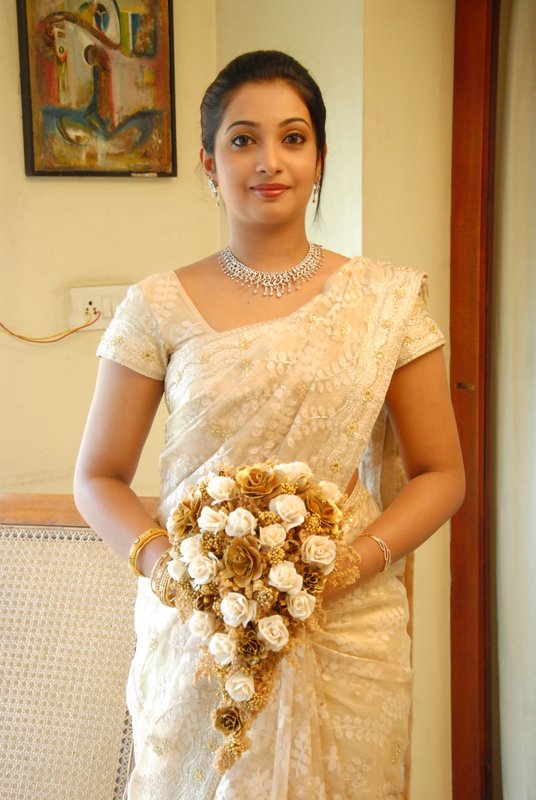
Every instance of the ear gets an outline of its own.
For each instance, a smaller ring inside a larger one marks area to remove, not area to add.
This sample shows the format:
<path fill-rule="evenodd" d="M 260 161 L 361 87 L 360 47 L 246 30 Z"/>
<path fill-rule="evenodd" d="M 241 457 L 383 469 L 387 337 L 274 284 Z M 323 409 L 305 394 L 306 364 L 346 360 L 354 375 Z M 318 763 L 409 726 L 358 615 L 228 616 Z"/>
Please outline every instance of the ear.
<path fill-rule="evenodd" d="M 319 151 L 317 158 L 317 174 L 316 179 L 320 178 L 321 173 L 322 169 L 322 163 L 320 153 Z M 324 145 L 323 151 L 324 167 L 327 155 L 327 145 Z"/>
<path fill-rule="evenodd" d="M 200 160 L 204 171 L 207 176 L 214 178 L 216 174 L 214 155 L 209 154 L 204 148 L 200 148 Z"/>

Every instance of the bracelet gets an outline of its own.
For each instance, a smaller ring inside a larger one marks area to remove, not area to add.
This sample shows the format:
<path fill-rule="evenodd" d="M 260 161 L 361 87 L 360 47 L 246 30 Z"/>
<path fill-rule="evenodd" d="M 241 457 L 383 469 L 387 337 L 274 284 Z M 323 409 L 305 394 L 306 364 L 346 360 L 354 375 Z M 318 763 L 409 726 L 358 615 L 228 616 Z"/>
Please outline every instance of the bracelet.
<path fill-rule="evenodd" d="M 175 591 L 175 582 L 168 570 L 168 565 L 172 559 L 170 549 L 167 549 L 160 557 L 152 569 L 150 578 L 151 582 L 151 588 L 153 592 L 163 604 L 170 607 L 174 607 Z"/>
<path fill-rule="evenodd" d="M 147 577 L 137 568 L 137 561 L 140 551 L 151 541 L 160 536 L 168 536 L 167 531 L 160 528 L 151 528 L 139 535 L 133 543 L 129 552 L 128 562 L 131 570 L 137 577 Z"/>
<path fill-rule="evenodd" d="M 384 566 L 382 572 L 384 572 L 391 566 L 392 558 L 391 552 L 388 546 L 384 540 L 372 534 L 366 532 L 361 534 L 361 536 L 370 538 L 376 542 L 380 548 L 382 552 L 384 559 Z"/>

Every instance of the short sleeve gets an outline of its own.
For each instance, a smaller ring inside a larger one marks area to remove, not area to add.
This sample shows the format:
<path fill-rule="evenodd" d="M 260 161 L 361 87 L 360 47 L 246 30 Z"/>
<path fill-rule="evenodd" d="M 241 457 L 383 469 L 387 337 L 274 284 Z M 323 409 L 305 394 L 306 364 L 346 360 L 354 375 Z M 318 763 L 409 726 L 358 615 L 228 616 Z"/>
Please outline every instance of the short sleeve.
<path fill-rule="evenodd" d="M 405 329 L 402 344 L 396 366 L 398 368 L 431 351 L 445 344 L 445 339 L 438 325 L 429 314 L 426 304 L 427 285 L 425 279 L 411 312 L 405 323 Z"/>
<path fill-rule="evenodd" d="M 150 378 L 160 380 L 164 378 L 167 366 L 168 356 L 158 321 L 149 303 L 138 284 L 130 287 L 125 298 L 119 305 L 113 318 L 103 336 L 97 350 L 98 356 L 107 358 Z"/>

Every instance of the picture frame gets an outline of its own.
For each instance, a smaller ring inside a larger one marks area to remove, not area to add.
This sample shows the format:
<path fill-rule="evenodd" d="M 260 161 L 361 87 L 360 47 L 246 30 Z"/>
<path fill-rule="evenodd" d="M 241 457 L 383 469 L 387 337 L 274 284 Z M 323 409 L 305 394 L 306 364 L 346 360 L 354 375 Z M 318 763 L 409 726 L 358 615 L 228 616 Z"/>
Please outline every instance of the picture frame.
<path fill-rule="evenodd" d="M 27 176 L 140 176 L 173 177 L 177 175 L 173 58 L 173 39 L 172 0 L 17 0 L 25 169 Z"/>

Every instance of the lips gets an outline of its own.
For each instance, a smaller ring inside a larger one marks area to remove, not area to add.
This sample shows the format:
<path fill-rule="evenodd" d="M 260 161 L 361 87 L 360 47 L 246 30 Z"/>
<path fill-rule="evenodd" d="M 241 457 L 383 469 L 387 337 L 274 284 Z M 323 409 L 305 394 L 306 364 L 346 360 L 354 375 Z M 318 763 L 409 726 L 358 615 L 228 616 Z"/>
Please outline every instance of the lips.
<path fill-rule="evenodd" d="M 289 187 L 284 184 L 268 183 L 270 184 L 258 184 L 252 187 L 251 186 L 252 190 L 262 197 L 267 198 L 275 198 L 281 196 Z"/>

